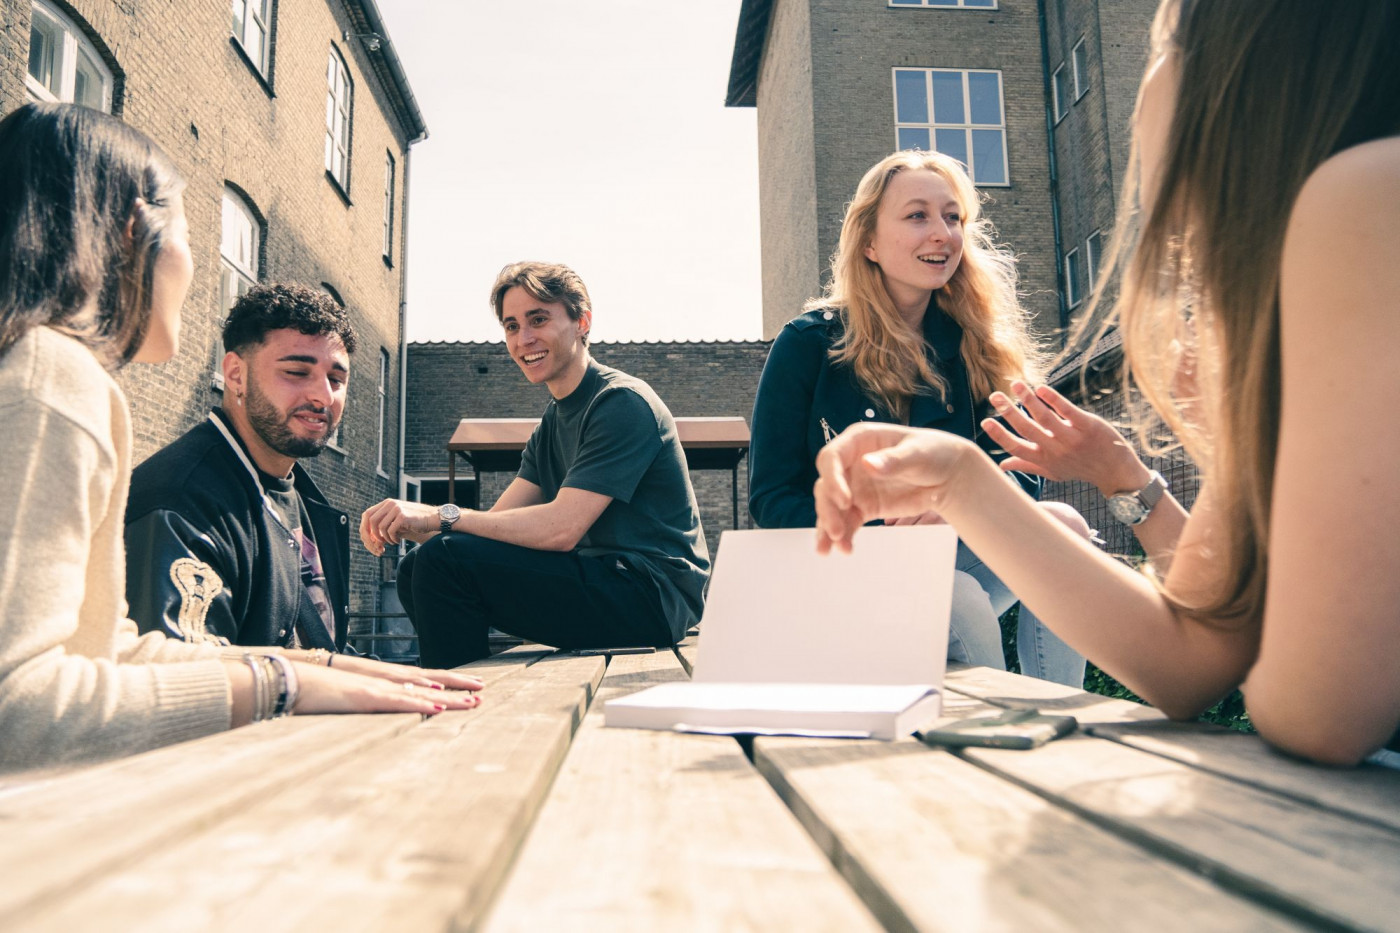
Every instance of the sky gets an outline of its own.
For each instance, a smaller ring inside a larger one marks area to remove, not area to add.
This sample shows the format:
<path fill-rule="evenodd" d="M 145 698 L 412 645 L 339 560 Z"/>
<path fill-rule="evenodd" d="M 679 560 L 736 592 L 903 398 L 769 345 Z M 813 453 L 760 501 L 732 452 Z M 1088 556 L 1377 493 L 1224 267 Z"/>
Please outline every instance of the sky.
<path fill-rule="evenodd" d="M 377 0 L 428 127 L 429 138 L 411 149 L 407 295 L 409 340 L 502 340 L 488 296 L 496 274 L 507 262 L 530 259 L 564 262 L 581 275 L 594 302 L 594 341 L 757 340 L 761 333 L 756 110 L 723 107 L 740 0 L 669 3 L 652 0 Z"/>

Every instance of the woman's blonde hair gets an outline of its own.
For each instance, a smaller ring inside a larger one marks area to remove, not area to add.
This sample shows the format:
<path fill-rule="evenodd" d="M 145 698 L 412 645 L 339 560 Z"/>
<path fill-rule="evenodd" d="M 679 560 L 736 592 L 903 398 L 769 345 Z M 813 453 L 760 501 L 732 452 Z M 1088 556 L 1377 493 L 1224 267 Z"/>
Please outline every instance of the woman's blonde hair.
<path fill-rule="evenodd" d="M 1166 592 L 1180 610 L 1214 624 L 1239 624 L 1259 618 L 1267 580 L 1270 510 L 1280 416 L 1279 279 L 1284 236 L 1294 201 L 1307 178 L 1326 158 L 1352 145 L 1400 132 L 1400 57 L 1395 51 L 1400 5 L 1389 0 L 1320 4 L 1313 0 L 1164 0 L 1153 25 L 1154 63 L 1162 54 L 1174 58 L 1179 78 L 1152 202 L 1139 205 L 1139 142 L 1134 139 L 1119 228 L 1108 261 L 1123 270 L 1116 313 L 1123 339 L 1125 388 L 1134 384 L 1199 466 L 1220 516 L 1221 538 L 1212 543 L 1225 585 L 1207 599 L 1188 601 Z"/>
<path fill-rule="evenodd" d="M 1042 357 L 1028 330 L 1028 316 L 1017 299 L 1014 257 L 993 245 L 991 225 L 980 216 L 980 196 L 960 163 L 944 154 L 911 150 L 891 154 L 866 172 L 846 210 L 837 249 L 832 259 L 830 281 L 822 297 L 808 302 L 807 308 L 833 308 L 843 313 L 844 333 L 832 350 L 833 360 L 850 365 L 860 386 L 900 419 L 907 418 L 911 398 L 929 386 L 944 396 L 947 384 L 927 363 L 922 333 L 910 329 L 899 315 L 885 285 L 879 265 L 864 255 L 874 236 L 880 203 L 893 178 L 902 171 L 931 171 L 947 181 L 961 210 L 964 236 L 963 254 L 957 269 L 938 295 L 938 306 L 963 328 L 962 351 L 974 399 L 985 399 L 994 389 L 1006 390 L 1013 379 L 1037 380 L 1041 375 Z"/>

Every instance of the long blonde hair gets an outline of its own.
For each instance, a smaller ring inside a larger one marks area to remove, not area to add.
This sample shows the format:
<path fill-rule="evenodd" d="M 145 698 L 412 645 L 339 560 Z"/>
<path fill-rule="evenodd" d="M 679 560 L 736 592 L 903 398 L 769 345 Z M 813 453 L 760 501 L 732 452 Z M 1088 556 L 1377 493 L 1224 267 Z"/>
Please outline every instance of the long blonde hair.
<path fill-rule="evenodd" d="M 807 308 L 835 308 L 843 314 L 844 334 L 832 349 L 833 360 L 850 365 L 860 386 L 892 413 L 906 419 L 911 398 L 928 387 L 945 396 L 947 385 L 928 365 L 922 334 L 909 328 L 897 311 L 885 285 L 879 266 L 864 255 L 874 236 L 879 205 L 894 176 L 903 171 L 931 171 L 948 182 L 961 209 L 964 238 L 963 254 L 957 269 L 938 295 L 938 304 L 963 330 L 961 349 L 974 399 L 984 399 L 995 389 L 1007 389 L 1012 379 L 1039 379 L 1043 356 L 1028 331 L 1028 316 L 1017 299 L 1014 257 L 993 246 L 991 224 L 980 216 L 980 197 L 960 162 L 940 153 L 911 150 L 891 154 L 865 173 L 846 212 L 836 251 L 832 258 L 830 281 L 822 297 L 808 301 Z"/>
<path fill-rule="evenodd" d="M 1154 58 L 1173 56 L 1180 75 L 1154 197 L 1137 218 L 1139 142 L 1135 137 L 1120 217 L 1125 218 L 1109 256 L 1123 271 L 1116 311 L 1123 339 L 1125 387 L 1134 384 L 1199 466 L 1221 519 L 1215 559 L 1226 585 L 1205 600 L 1166 595 L 1182 611 L 1213 624 L 1243 624 L 1259 618 L 1267 580 L 1270 513 L 1280 415 L 1279 279 L 1284 236 L 1294 201 L 1308 176 L 1330 155 L 1362 142 L 1400 132 L 1400 66 L 1394 45 L 1400 16 L 1391 0 L 1321 4 L 1313 0 L 1254 0 L 1243 2 L 1164 0 L 1153 26 Z"/>

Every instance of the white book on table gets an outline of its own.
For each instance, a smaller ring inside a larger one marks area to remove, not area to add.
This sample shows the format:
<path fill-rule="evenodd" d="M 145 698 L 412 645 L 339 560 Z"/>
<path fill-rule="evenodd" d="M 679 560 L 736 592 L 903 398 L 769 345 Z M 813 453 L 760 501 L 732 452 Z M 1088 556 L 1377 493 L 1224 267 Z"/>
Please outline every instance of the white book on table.
<path fill-rule="evenodd" d="M 853 554 L 817 555 L 813 529 L 726 531 L 722 537 L 702 623 L 693 681 L 660 685 L 605 703 L 605 725 L 713 733 L 778 734 L 898 738 L 938 718 L 945 665 L 957 536 L 949 526 L 865 527 L 856 533 Z"/>

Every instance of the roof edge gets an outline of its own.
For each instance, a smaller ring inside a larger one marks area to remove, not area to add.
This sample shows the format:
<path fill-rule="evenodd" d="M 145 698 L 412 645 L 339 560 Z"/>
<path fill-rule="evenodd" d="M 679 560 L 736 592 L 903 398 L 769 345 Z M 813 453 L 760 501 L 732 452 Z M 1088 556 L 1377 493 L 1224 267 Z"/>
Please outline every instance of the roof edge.
<path fill-rule="evenodd" d="M 774 0 L 742 0 L 737 26 L 725 104 L 730 107 L 753 107 L 757 105 L 757 90 L 758 72 L 767 35 Z"/>
<path fill-rule="evenodd" d="M 368 53 L 382 84 L 396 96 L 401 119 L 408 133 L 410 146 L 427 138 L 428 131 L 424 118 L 395 47 L 389 35 L 383 18 L 374 0 L 345 0 L 347 6 L 358 10 L 364 20 L 367 32 L 376 34 L 382 40 L 378 54 Z"/>

